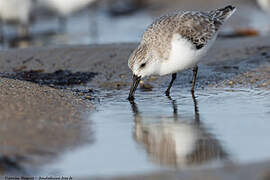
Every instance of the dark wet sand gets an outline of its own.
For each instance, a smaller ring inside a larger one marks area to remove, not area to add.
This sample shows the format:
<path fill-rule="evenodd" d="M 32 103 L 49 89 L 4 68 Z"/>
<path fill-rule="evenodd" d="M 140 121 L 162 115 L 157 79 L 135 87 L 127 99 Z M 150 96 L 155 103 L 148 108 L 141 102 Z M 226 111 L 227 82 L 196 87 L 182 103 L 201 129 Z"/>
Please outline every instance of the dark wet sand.
<path fill-rule="evenodd" d="M 61 152 L 85 143 L 91 143 L 92 139 L 85 139 L 85 137 L 92 137 L 84 133 L 91 133 L 90 129 L 84 129 L 89 122 L 85 122 L 83 112 L 91 111 L 91 101 L 85 100 L 67 89 L 63 90 L 58 87 L 50 88 L 50 84 L 26 82 L 29 78 L 24 78 L 19 74 L 30 71 L 48 73 L 53 73 L 58 70 L 85 73 L 98 73 L 85 82 L 88 88 L 101 91 L 105 89 L 123 89 L 128 91 L 131 80 L 131 73 L 127 66 L 127 60 L 129 55 L 136 46 L 136 43 L 126 44 L 94 45 L 88 46 L 71 46 L 40 48 L 32 48 L 16 50 L 0 51 L 0 70 L 1 74 L 0 83 L 0 119 L 1 123 L 0 156 L 4 158 L 9 157 L 22 164 L 29 159 L 34 159 L 32 163 L 40 164 Z M 199 67 L 198 82 L 198 88 L 210 88 L 214 87 L 221 88 L 227 87 L 246 88 L 270 88 L 270 36 L 262 37 L 223 39 L 218 39 L 215 45 L 204 59 L 204 63 Z M 122 179 L 186 179 L 203 177 L 203 179 L 241 179 L 248 176 L 247 180 L 267 176 L 270 162 L 256 164 L 240 166 L 236 168 L 230 167 L 223 169 L 199 171 L 176 172 L 172 173 L 167 172 L 145 176 L 138 176 Z M 144 81 L 155 87 L 165 88 L 169 81 L 170 76 L 163 77 L 152 77 Z M 181 87 L 190 87 L 191 70 L 180 73 L 176 83 Z M 42 157 L 35 160 L 35 156 Z"/>

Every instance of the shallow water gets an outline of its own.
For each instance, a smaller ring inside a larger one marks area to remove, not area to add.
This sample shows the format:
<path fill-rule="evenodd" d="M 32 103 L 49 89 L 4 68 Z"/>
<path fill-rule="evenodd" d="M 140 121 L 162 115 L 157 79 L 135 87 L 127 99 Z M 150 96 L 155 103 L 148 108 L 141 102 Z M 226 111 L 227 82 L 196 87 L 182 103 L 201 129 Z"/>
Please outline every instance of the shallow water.
<path fill-rule="evenodd" d="M 188 90 L 174 88 L 171 98 L 164 96 L 160 90 L 156 90 L 149 92 L 143 92 L 137 91 L 135 104 L 126 101 L 127 91 L 117 91 L 104 94 L 97 111 L 92 113 L 89 117 L 89 121 L 93 121 L 94 136 L 95 140 L 93 144 L 78 149 L 74 151 L 65 153 L 52 164 L 43 167 L 42 174 L 82 176 L 88 175 L 93 176 L 120 175 L 151 172 L 168 169 L 199 168 L 220 166 L 227 162 L 246 163 L 260 161 L 270 158 L 269 128 L 270 124 L 270 92 L 258 90 L 247 90 L 243 89 L 237 90 L 198 90 L 195 97 L 191 95 Z"/>

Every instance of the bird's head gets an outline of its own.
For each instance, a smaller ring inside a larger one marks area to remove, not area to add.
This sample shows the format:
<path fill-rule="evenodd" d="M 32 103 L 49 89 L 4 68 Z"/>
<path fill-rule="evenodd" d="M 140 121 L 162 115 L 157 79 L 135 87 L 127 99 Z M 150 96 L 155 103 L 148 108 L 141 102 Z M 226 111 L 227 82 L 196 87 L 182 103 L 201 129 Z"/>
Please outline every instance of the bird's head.
<path fill-rule="evenodd" d="M 157 73 L 158 67 L 157 65 L 158 61 L 155 61 L 151 51 L 148 48 L 146 44 L 140 44 L 133 52 L 130 56 L 129 58 L 128 65 L 131 70 L 132 70 L 133 74 L 139 77 L 143 78 Z"/>
<path fill-rule="evenodd" d="M 143 78 L 157 73 L 158 67 L 159 69 L 158 61 L 155 61 L 153 57 L 152 52 L 149 51 L 146 44 L 140 44 L 133 52 L 130 56 L 128 63 L 129 68 L 132 70 L 133 74 L 133 84 L 130 91 L 129 100 L 131 97 L 132 101 L 134 98 L 133 96 L 138 85 L 142 77 Z"/>

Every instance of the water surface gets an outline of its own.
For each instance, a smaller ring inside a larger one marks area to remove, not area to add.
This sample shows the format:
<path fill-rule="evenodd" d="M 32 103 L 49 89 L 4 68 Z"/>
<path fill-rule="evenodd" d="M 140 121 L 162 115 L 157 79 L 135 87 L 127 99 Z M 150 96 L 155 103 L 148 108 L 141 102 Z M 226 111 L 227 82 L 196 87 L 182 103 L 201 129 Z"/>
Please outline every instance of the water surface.
<path fill-rule="evenodd" d="M 163 95 L 162 91 L 156 90 L 149 92 L 137 92 L 135 103 L 129 103 L 126 99 L 127 91 L 117 91 L 104 94 L 97 111 L 93 113 L 89 116 L 89 120 L 93 121 L 94 136 L 95 140 L 94 144 L 82 148 L 75 151 L 66 153 L 52 164 L 44 168 L 44 173 L 78 176 L 119 175 L 126 175 L 172 169 L 200 168 L 221 166 L 225 163 L 229 162 L 236 163 L 247 163 L 260 161 L 269 159 L 270 144 L 268 140 L 270 133 L 269 129 L 270 125 L 269 115 L 270 117 L 270 93 L 260 90 L 197 90 L 195 97 L 187 90 L 174 88 L 170 98 Z"/>

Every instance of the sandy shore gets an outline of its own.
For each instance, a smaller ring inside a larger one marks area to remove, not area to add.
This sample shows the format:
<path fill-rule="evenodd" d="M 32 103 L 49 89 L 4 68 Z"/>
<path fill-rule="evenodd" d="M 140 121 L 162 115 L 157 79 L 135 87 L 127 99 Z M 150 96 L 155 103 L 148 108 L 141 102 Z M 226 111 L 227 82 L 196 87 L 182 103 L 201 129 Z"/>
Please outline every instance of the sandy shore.
<path fill-rule="evenodd" d="M 72 93 L 61 90 L 35 84 L 29 82 L 4 78 L 0 78 L 0 120 L 1 124 L 0 131 L 0 174 L 5 173 L 18 173 L 23 174 L 29 171 L 25 168 L 30 165 L 32 168 L 38 165 L 42 165 L 51 160 L 59 154 L 63 152 L 93 141 L 91 134 L 91 124 L 82 117 L 86 117 L 87 110 L 91 109 L 92 105 L 73 95 Z"/>
<path fill-rule="evenodd" d="M 136 46 L 136 43 L 124 44 L 97 45 L 85 46 L 71 46 L 40 48 L 32 48 L 16 50 L 0 51 L 0 119 L 1 123 L 0 132 L 0 172 L 6 170 L 9 163 L 15 162 L 20 166 L 31 159 L 31 163 L 40 164 L 62 152 L 85 143 L 91 143 L 93 138 L 87 139 L 85 133 L 91 133 L 91 123 L 84 120 L 84 113 L 91 110 L 91 101 L 85 99 L 92 94 L 93 90 L 118 89 L 128 90 L 131 83 L 131 73 L 127 66 L 127 60 L 129 55 Z M 204 59 L 204 63 L 199 66 L 198 83 L 198 88 L 211 88 L 238 87 L 259 88 L 270 89 L 270 37 L 254 37 L 252 38 L 218 39 L 215 45 Z M 269 169 L 269 162 L 258 164 L 241 166 L 235 170 L 222 169 L 191 172 L 183 172 L 154 174 L 147 176 L 138 176 L 131 178 L 120 178 L 124 179 L 150 179 L 159 177 L 161 179 L 185 179 L 191 177 L 199 180 L 201 176 L 205 179 L 229 179 L 238 179 L 250 174 L 249 179 L 264 177 L 265 169 Z M 169 81 L 170 76 L 163 77 L 152 77 L 144 81 L 155 88 L 165 88 Z M 190 88 L 191 71 L 187 71 L 180 73 L 176 83 L 181 87 Z M 77 90 L 75 85 L 87 85 L 88 92 Z M 68 76 L 67 81 L 62 81 L 64 76 Z M 71 92 L 70 87 L 74 88 Z"/>

